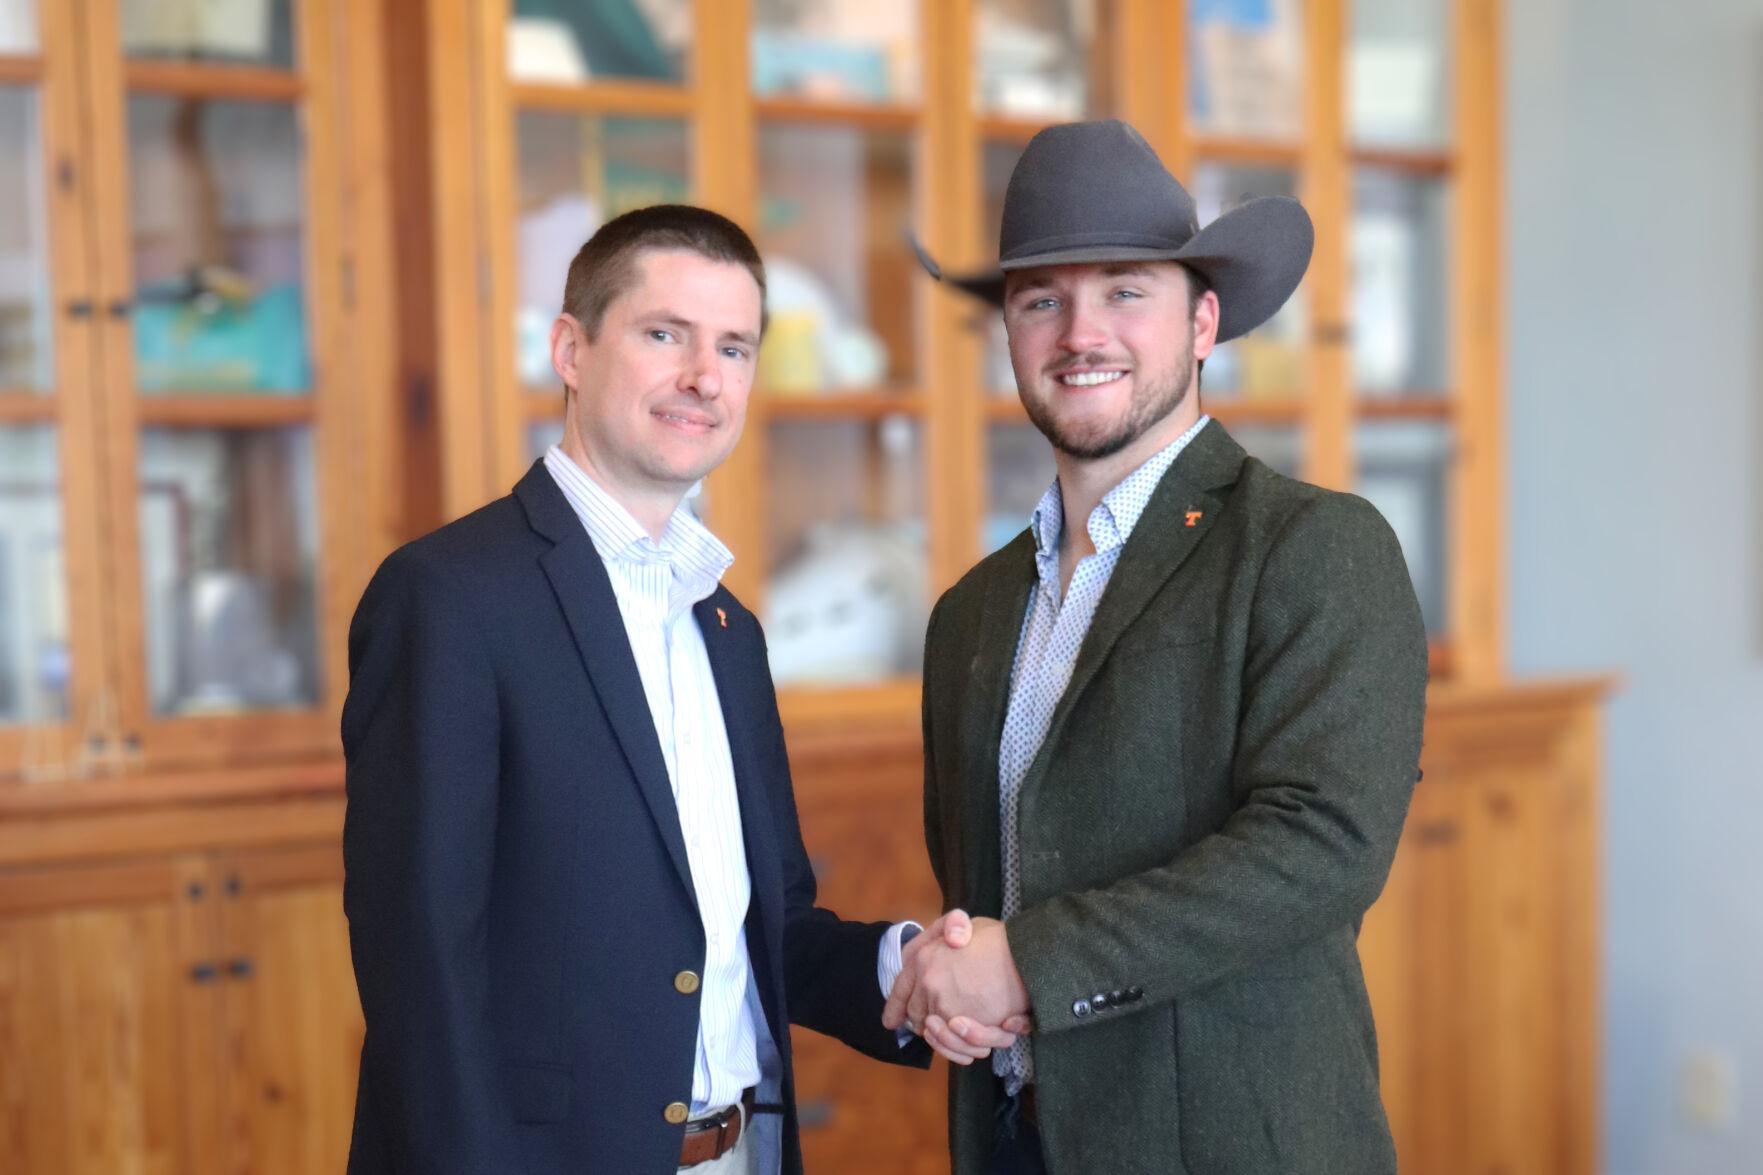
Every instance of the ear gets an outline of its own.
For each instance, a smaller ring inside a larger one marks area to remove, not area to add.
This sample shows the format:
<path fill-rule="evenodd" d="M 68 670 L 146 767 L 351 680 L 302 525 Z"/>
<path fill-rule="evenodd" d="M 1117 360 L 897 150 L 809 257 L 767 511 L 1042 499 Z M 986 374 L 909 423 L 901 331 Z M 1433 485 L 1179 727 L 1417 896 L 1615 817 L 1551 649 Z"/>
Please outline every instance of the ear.
<path fill-rule="evenodd" d="M 1209 289 L 1201 295 L 1194 308 L 1193 326 L 1194 332 L 1193 352 L 1196 360 L 1205 360 L 1216 347 L 1220 316 L 1220 306 L 1216 293 Z"/>
<path fill-rule="evenodd" d="M 586 336 L 578 320 L 568 313 L 562 313 L 553 321 L 550 333 L 550 351 L 554 370 L 568 389 L 579 389 L 581 383 L 579 373 L 580 350 L 586 345 Z"/>

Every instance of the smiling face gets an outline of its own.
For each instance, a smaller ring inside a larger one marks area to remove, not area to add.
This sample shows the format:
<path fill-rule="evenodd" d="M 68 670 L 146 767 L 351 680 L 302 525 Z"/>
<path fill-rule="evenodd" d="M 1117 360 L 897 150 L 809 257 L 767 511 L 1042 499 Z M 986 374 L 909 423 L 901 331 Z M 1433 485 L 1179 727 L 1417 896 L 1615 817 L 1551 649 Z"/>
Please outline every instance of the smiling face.
<path fill-rule="evenodd" d="M 762 293 L 752 275 L 740 264 L 710 259 L 687 249 L 646 250 L 636 261 L 636 280 L 608 306 L 593 339 L 569 313 L 559 316 L 552 329 L 553 363 L 571 393 L 565 427 L 564 450 L 634 513 L 637 503 L 675 502 L 727 457 L 742 432 L 761 333 Z"/>
<path fill-rule="evenodd" d="M 1160 261 L 1043 266 L 1009 273 L 1004 314 L 1018 391 L 1031 420 L 1061 453 L 1082 461 L 1101 461 L 1128 450 L 1146 457 L 1176 438 L 1199 418 L 1198 398 L 1192 394 L 1196 361 L 1209 356 L 1217 334 L 1218 301 L 1210 291 L 1190 300 L 1187 272 L 1178 262 Z"/>

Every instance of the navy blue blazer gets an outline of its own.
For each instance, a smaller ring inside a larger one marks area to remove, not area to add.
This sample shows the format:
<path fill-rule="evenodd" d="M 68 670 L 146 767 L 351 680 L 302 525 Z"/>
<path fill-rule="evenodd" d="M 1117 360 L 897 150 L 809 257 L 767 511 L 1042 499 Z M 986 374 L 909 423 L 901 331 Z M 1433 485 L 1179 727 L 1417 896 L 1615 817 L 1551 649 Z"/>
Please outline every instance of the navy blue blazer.
<path fill-rule="evenodd" d="M 675 1171 L 684 1127 L 665 1121 L 666 1106 L 691 1100 L 700 995 L 675 990 L 679 971 L 702 973 L 707 951 L 669 778 L 609 578 L 588 534 L 541 462 L 506 497 L 391 554 L 373 578 L 354 616 L 349 639 L 351 682 L 341 725 L 347 764 L 344 902 L 365 1023 L 350 1173 L 663 1172 Z M 792 1022 L 833 1036 L 882 1061 L 929 1065 L 922 1041 L 904 1050 L 883 1026 L 875 959 L 886 924 L 849 922 L 815 906 L 816 884 L 799 832 L 781 724 L 760 625 L 721 587 L 697 607 L 728 730 L 753 893 L 745 927 L 759 1000 L 781 1055 L 782 1171 L 801 1171 L 788 1027 Z"/>

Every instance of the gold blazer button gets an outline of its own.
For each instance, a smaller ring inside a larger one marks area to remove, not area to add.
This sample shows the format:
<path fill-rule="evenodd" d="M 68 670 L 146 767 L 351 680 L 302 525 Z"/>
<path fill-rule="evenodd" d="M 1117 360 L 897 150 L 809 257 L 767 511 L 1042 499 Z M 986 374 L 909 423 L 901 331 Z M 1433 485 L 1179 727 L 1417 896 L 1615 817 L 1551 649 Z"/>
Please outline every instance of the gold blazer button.
<path fill-rule="evenodd" d="M 677 974 L 674 981 L 674 986 L 679 993 L 689 995 L 696 993 L 700 987 L 700 979 L 697 974 L 685 969 Z"/>
<path fill-rule="evenodd" d="M 687 1121 L 689 1114 L 687 1105 L 681 1101 L 668 1104 L 664 1111 L 664 1118 L 669 1124 L 676 1125 L 682 1124 Z"/>

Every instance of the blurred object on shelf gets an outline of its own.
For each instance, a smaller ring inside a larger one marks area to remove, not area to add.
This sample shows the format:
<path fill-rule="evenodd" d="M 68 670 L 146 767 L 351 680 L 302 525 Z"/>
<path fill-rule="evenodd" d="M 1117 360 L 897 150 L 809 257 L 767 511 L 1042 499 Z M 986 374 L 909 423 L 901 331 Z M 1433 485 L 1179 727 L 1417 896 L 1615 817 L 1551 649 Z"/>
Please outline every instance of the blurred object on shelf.
<path fill-rule="evenodd" d="M 134 314 L 136 381 L 141 393 L 252 393 L 301 394 L 311 390 L 312 376 L 307 356 L 302 289 L 295 284 L 279 283 L 254 294 L 248 278 L 222 266 L 202 266 L 178 280 L 143 287 Z"/>
<path fill-rule="evenodd" d="M 1271 138 L 1294 138 L 1302 132 L 1303 29 L 1298 0 L 1191 0 L 1189 7 L 1190 115 L 1193 126 L 1211 134 Z"/>
<path fill-rule="evenodd" d="M 981 0 L 975 36 L 976 78 L 974 97 L 976 109 L 1009 117 L 1053 121 L 1081 119 L 1089 106 L 1088 69 L 1095 30 L 1095 0 Z"/>
<path fill-rule="evenodd" d="M 767 589 L 765 626 L 772 674 L 779 684 L 864 684 L 918 671 L 922 650 L 926 569 L 921 523 L 881 524 L 844 520 L 818 523 L 808 530 L 801 553 L 777 571 Z"/>
<path fill-rule="evenodd" d="M 507 71 L 515 81 L 570 85 L 611 78 L 630 78 L 677 83 L 683 81 L 692 37 L 691 0 L 516 0 L 507 28 Z"/>
<path fill-rule="evenodd" d="M 750 47 L 752 92 L 760 96 L 789 96 L 818 101 L 887 104 L 915 103 L 921 93 L 919 50 L 919 5 L 915 3 L 879 4 L 864 0 L 755 0 Z"/>

